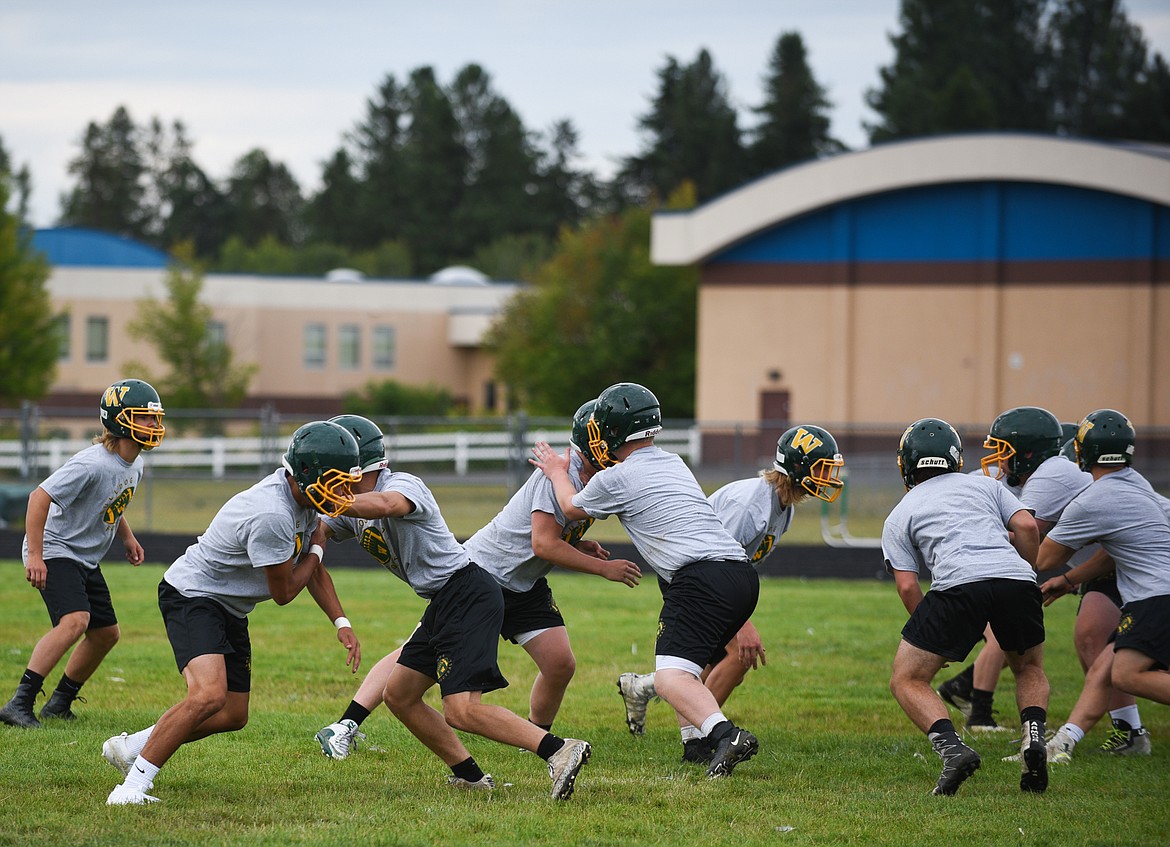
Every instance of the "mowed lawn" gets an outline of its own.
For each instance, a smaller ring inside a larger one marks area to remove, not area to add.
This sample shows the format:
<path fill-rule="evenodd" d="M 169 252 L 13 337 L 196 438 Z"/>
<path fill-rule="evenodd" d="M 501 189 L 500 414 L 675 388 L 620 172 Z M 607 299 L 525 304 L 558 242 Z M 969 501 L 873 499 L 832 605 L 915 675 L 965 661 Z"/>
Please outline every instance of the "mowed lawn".
<path fill-rule="evenodd" d="M 107 808 L 104 798 L 121 777 L 99 754 L 105 737 L 149 725 L 183 693 L 157 609 L 154 592 L 164 567 L 106 565 L 124 638 L 85 688 L 78 721 L 28 732 L 0 726 L 0 844 L 43 845 L 219 844 L 643 845 L 1156 845 L 1170 840 L 1170 708 L 1143 702 L 1141 711 L 1153 737 L 1154 756 L 1123 760 L 1095 752 L 1108 727 L 1094 728 L 1068 767 L 1054 768 L 1049 793 L 1024 796 L 1018 789 L 1019 766 L 999 759 L 1013 751 L 1009 736 L 973 740 L 985 763 L 954 798 L 930 796 L 941 763 L 894 703 L 886 683 L 904 614 L 891 581 L 765 580 L 756 617 L 771 659 L 731 698 L 727 714 L 760 737 L 761 753 L 725 780 L 707 781 L 699 768 L 681 764 L 677 724 L 666 704 L 652 704 L 645 738 L 629 736 L 614 681 L 621 671 L 651 669 L 658 593 L 651 578 L 635 589 L 567 573 L 551 577 L 577 653 L 578 669 L 554 731 L 593 742 L 594 754 L 567 803 L 550 800 L 545 764 L 533 755 L 467 736 L 468 747 L 501 788 L 489 796 L 455 791 L 444 785 L 448 771 L 381 708 L 364 723 L 367 741 L 345 762 L 326 760 L 312 734 L 339 717 L 361 678 L 349 675 L 331 625 L 306 594 L 285 608 L 265 603 L 251 617 L 254 657 L 251 723 L 243 731 L 206 739 L 181 749 L 159 774 L 154 791 L 164 802 L 147 807 Z M 380 570 L 335 570 L 334 579 L 363 645 L 365 668 L 408 636 L 424 605 L 406 586 Z M 0 687 L 8 697 L 48 619 L 17 561 L 0 563 Z M 1065 598 L 1048 610 L 1049 639 L 1046 662 L 1053 687 L 1050 727 L 1068 716 L 1082 679 L 1071 644 L 1076 601 Z M 502 643 L 501 662 L 512 686 L 487 698 L 524 714 L 534 667 L 520 648 Z M 995 701 L 1001 720 L 1015 726 L 1014 686 L 1006 673 Z M 55 686 L 61 667 L 45 683 Z"/>

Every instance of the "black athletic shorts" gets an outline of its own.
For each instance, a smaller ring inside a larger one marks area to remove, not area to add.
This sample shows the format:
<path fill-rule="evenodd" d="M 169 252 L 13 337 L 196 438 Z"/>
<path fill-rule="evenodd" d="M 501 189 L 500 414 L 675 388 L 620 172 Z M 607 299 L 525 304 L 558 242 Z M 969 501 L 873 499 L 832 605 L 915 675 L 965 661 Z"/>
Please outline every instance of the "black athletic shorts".
<path fill-rule="evenodd" d="M 1083 603 L 1083 597 L 1092 592 L 1098 592 L 1105 595 L 1119 608 L 1124 604 L 1118 591 L 1115 571 L 1085 582 L 1080 587 L 1080 593 Z M 1078 614 L 1080 607 L 1078 604 Z"/>
<path fill-rule="evenodd" d="M 663 605 L 659 616 L 655 655 L 678 657 L 694 663 L 701 668 L 719 662 L 726 653 L 725 646 L 739 631 L 754 612 L 759 596 L 759 576 L 748 562 L 732 561 L 704 561 L 690 564 L 677 571 L 664 594 Z"/>
<path fill-rule="evenodd" d="M 557 627 L 564 627 L 565 623 L 546 578 L 542 577 L 526 592 L 513 592 L 502 588 L 504 603 L 504 618 L 501 636 L 515 644 L 517 637 L 525 633 Z"/>
<path fill-rule="evenodd" d="M 474 562 L 451 575 L 446 583 L 431 599 L 418 626 L 403 647 L 398 663 L 438 681 L 442 696 L 465 692 L 487 692 L 506 687 L 509 683 L 498 667 L 498 645 L 504 618 L 504 603 L 502 591 L 495 579 Z"/>
<path fill-rule="evenodd" d="M 902 638 L 914 646 L 953 661 L 962 661 L 980 640 L 988 623 L 1004 652 L 1014 651 L 1021 654 L 1045 640 L 1041 591 L 1035 582 L 997 578 L 968 583 L 948 589 L 928 591 L 902 630 Z"/>
<path fill-rule="evenodd" d="M 112 626 L 117 624 L 109 589 L 100 568 L 89 568 L 76 561 L 65 558 L 53 558 L 45 560 L 47 572 L 45 588 L 40 592 L 54 627 L 58 625 L 62 617 L 73 612 L 88 612 L 90 616 L 88 630 Z"/>
<path fill-rule="evenodd" d="M 1170 670 L 1170 595 L 1161 595 L 1128 603 L 1123 606 L 1114 644 L 1114 650 L 1134 649 L 1154 659 L 1159 670 Z"/>
<path fill-rule="evenodd" d="M 228 692 L 250 692 L 251 650 L 247 618 L 239 618 L 213 599 L 205 597 L 187 598 L 163 579 L 158 588 L 158 603 L 179 672 L 183 671 L 189 662 L 198 656 L 219 654 L 224 656 Z"/>

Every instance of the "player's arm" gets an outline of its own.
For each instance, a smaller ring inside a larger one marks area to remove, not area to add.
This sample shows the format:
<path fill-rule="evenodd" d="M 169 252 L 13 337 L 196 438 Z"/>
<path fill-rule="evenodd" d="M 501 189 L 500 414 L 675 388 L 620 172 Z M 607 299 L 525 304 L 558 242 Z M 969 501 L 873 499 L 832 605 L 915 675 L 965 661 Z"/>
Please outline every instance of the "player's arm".
<path fill-rule="evenodd" d="M 144 550 L 137 540 L 124 516 L 120 516 L 116 533 L 124 547 L 127 561 L 136 567 L 144 561 Z"/>
<path fill-rule="evenodd" d="M 895 584 L 898 594 L 909 614 L 913 614 L 923 597 L 917 571 L 902 570 L 893 569 Z"/>
<path fill-rule="evenodd" d="M 52 500 L 50 496 L 42 487 L 38 486 L 30 493 L 27 504 L 25 525 L 28 551 L 25 565 L 26 579 L 35 589 L 44 590 L 47 579 L 47 569 L 43 557 L 44 532 Z"/>
<path fill-rule="evenodd" d="M 1027 509 L 1020 509 L 1013 514 L 1007 524 L 1007 528 L 1011 534 L 1011 543 L 1022 558 L 1030 565 L 1036 567 L 1039 544 L 1039 532 L 1035 519 Z"/>
<path fill-rule="evenodd" d="M 313 599 L 337 628 L 337 639 L 347 650 L 346 664 L 354 674 L 359 669 L 361 657 L 360 643 L 352 626 L 345 615 L 331 576 L 322 562 L 314 571 L 307 587 Z"/>
<path fill-rule="evenodd" d="M 535 555 L 557 566 L 570 570 L 601 576 L 610 581 L 620 582 L 632 587 L 637 586 L 642 573 L 635 563 L 622 559 L 611 560 L 596 558 L 582 552 L 571 545 L 562 538 L 563 528 L 554 515 L 543 511 L 537 510 L 532 512 L 532 544 Z"/>
<path fill-rule="evenodd" d="M 571 448 L 567 448 L 563 455 L 559 454 L 546 442 L 538 441 L 533 448 L 533 456 L 528 460 L 543 472 L 552 484 L 558 504 L 567 520 L 582 520 L 589 517 L 588 513 L 574 505 L 572 501 L 576 491 L 569 476 L 570 456 Z"/>
<path fill-rule="evenodd" d="M 295 551 L 290 559 L 282 563 L 268 566 L 264 568 L 270 595 L 277 604 L 282 606 L 291 602 L 310 582 L 323 559 L 323 546 L 326 540 L 325 525 L 319 520 L 310 538 L 310 548 L 298 558 Z"/>
<path fill-rule="evenodd" d="M 353 504 L 342 514 L 348 517 L 370 519 L 391 518 L 402 517 L 412 512 L 415 507 L 413 502 L 398 491 L 374 491 L 358 494 Z"/>
<path fill-rule="evenodd" d="M 1104 549 L 1098 549 L 1088 560 L 1060 575 L 1044 582 L 1041 587 L 1045 600 L 1045 605 L 1049 605 L 1063 595 L 1075 591 L 1078 586 L 1109 573 L 1115 569 L 1115 562 Z M 1059 549 L 1051 553 L 1053 562 L 1059 562 L 1044 570 L 1059 567 L 1066 563 L 1074 551 L 1047 539 L 1041 546 L 1041 559 L 1038 563 L 1038 570 L 1040 564 L 1045 562 L 1045 547 L 1050 544 Z M 1066 556 L 1062 551 L 1068 551 Z"/>

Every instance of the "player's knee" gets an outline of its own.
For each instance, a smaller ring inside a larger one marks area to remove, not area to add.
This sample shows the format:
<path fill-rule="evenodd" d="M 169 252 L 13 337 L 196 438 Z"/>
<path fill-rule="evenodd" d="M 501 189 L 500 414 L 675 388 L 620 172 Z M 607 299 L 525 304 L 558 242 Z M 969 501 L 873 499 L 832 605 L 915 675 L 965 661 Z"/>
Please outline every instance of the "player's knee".
<path fill-rule="evenodd" d="M 116 625 L 86 631 L 86 637 L 89 641 L 93 642 L 94 646 L 107 651 L 115 646 L 120 639 L 120 627 Z"/>
<path fill-rule="evenodd" d="M 86 633 L 90 619 L 90 613 L 85 611 L 77 611 L 62 616 L 55 628 L 60 633 L 69 638 L 71 642 L 75 642 Z"/>

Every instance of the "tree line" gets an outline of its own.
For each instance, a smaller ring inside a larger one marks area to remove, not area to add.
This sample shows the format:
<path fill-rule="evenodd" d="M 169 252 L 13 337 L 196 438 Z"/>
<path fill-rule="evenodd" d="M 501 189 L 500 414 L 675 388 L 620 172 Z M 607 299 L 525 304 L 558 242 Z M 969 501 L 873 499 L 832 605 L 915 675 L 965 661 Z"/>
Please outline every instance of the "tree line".
<path fill-rule="evenodd" d="M 725 78 L 705 48 L 688 62 L 669 55 L 657 71 L 657 89 L 637 121 L 642 142 L 608 181 L 577 167 L 579 134 L 568 117 L 542 132 L 527 128 L 483 67 L 469 63 L 444 84 L 429 66 L 417 68 L 402 81 L 389 74 L 366 101 L 364 114 L 322 165 L 320 188 L 307 196 L 287 167 L 257 148 L 240 157 L 225 180 L 215 180 L 198 164 L 183 122 L 137 124 L 125 108 L 87 126 L 69 170 L 75 182 L 61 199 L 60 224 L 91 227 L 142 240 L 172 253 L 180 243 L 199 266 L 218 271 L 319 275 L 334 267 L 353 267 L 375 278 L 426 275 L 450 264 L 471 264 L 494 278 L 530 282 L 492 334 L 500 378 L 533 413 L 571 413 L 580 393 L 628 377 L 631 362 L 615 345 L 650 351 L 638 371 L 683 416 L 693 403 L 693 354 L 696 275 L 689 269 L 651 267 L 648 257 L 649 216 L 656 207 L 696 205 L 782 167 L 846 151 L 831 132 L 830 101 L 811 69 L 802 35 L 786 31 L 777 38 L 762 74 L 765 92 L 747 120 L 734 108 Z M 878 84 L 864 96 L 878 119 L 864 127 L 872 144 L 942 133 L 1015 130 L 1100 139 L 1170 142 L 1170 70 L 1115 0 L 902 0 L 891 64 L 878 69 Z M 0 171 L 20 219 L 32 180 L 26 168 L 15 168 L 0 144 Z M 548 347 L 548 338 L 575 339 L 560 352 Z M 0 384 L 0 400 L 27 393 Z M 0 368 L 0 383 L 20 371 Z M 653 329 L 653 343 L 635 343 Z"/>

